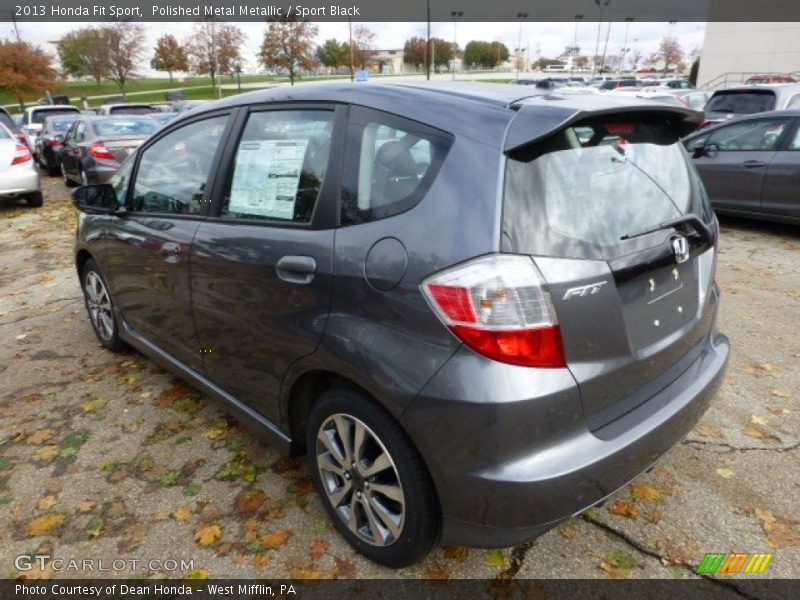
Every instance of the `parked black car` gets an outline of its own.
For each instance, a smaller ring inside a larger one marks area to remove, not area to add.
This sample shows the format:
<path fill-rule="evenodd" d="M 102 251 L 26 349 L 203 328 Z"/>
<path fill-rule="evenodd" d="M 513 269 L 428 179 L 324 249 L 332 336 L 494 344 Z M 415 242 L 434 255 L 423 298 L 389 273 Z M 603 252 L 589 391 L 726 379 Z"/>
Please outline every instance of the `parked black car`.
<path fill-rule="evenodd" d="M 64 138 L 71 125 L 77 118 L 79 114 L 72 114 L 52 117 L 45 117 L 42 130 L 36 139 L 34 153 L 39 164 L 43 168 L 52 176 L 59 175 L 61 166 L 60 154 L 63 148 Z"/>
<path fill-rule="evenodd" d="M 686 138 L 685 143 L 701 176 L 715 211 L 724 214 L 738 215 L 791 223 L 800 223 L 800 110 L 786 110 L 761 113 L 705 129 Z"/>
<path fill-rule="evenodd" d="M 93 116 L 81 115 L 73 123 L 64 138 L 62 150 L 60 154 L 62 175 L 66 185 L 97 183 L 108 181 L 126 158 L 160 127 L 159 123 L 146 116 Z"/>
<path fill-rule="evenodd" d="M 643 472 L 686 435 L 706 409 L 726 366 L 730 344 L 715 328 L 719 294 L 715 281 L 717 222 L 680 140 L 700 123 L 701 115 L 684 107 L 590 95 L 558 96 L 529 87 L 477 84 L 360 86 L 332 84 L 267 90 L 232 97 L 184 114 L 149 139 L 106 185 L 81 187 L 72 197 L 81 210 L 75 259 L 91 322 L 102 345 L 114 351 L 130 344 L 218 399 L 287 453 L 308 453 L 308 465 L 326 510 L 342 535 L 359 551 L 383 565 L 404 566 L 423 557 L 438 540 L 473 546 L 509 546 L 534 537 L 602 500 Z"/>

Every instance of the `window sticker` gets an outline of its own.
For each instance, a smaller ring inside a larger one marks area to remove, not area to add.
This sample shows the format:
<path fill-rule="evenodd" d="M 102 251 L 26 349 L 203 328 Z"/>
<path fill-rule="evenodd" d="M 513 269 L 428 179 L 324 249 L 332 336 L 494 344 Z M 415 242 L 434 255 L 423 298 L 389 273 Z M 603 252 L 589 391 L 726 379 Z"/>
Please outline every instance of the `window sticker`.
<path fill-rule="evenodd" d="M 299 183 L 308 144 L 308 140 L 250 140 L 239 144 L 228 210 L 233 213 L 240 213 L 289 220 L 293 219 Z"/>

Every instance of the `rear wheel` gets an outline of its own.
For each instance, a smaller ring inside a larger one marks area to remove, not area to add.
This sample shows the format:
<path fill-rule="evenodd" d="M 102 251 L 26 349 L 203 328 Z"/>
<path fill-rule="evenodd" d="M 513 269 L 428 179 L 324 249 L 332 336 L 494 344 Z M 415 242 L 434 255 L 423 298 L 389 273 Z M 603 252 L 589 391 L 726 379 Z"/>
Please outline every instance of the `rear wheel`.
<path fill-rule="evenodd" d="M 325 392 L 314 407 L 310 416 L 307 435 L 308 465 L 325 508 L 337 529 L 354 548 L 374 562 L 391 567 L 408 566 L 424 558 L 436 543 L 440 534 L 441 520 L 432 481 L 421 458 L 395 420 L 365 395 L 349 389 L 335 389 Z"/>
<path fill-rule="evenodd" d="M 90 259 L 86 263 L 82 271 L 81 279 L 85 302 L 92 326 L 101 344 L 112 351 L 119 352 L 128 346 L 119 338 L 117 320 L 114 313 L 112 301 L 104 278 L 94 260 Z"/>
<path fill-rule="evenodd" d="M 26 196 L 26 202 L 29 207 L 41 207 L 43 204 L 43 197 L 42 192 L 38 191 L 39 192 L 32 192 Z"/>

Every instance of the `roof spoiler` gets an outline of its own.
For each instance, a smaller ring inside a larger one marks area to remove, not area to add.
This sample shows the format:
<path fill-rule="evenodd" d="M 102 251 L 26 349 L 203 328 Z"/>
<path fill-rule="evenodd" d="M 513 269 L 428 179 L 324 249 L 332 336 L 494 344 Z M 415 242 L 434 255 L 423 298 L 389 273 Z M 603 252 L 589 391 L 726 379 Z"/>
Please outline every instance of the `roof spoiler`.
<path fill-rule="evenodd" d="M 668 117 L 673 123 L 679 137 L 684 137 L 699 128 L 703 121 L 703 113 L 686 108 L 647 101 L 646 104 L 618 104 L 597 109 L 587 103 L 586 108 L 574 105 L 568 106 L 554 104 L 546 105 L 539 103 L 519 103 L 517 113 L 508 126 L 503 149 L 505 154 L 540 140 L 585 119 L 605 115 L 631 113 L 661 115 Z"/>

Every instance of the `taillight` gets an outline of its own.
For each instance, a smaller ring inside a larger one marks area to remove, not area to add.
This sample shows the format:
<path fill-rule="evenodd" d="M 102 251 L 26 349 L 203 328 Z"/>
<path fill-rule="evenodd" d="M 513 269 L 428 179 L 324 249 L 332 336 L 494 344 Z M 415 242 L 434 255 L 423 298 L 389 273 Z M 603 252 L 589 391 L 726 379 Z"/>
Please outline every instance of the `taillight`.
<path fill-rule="evenodd" d="M 114 158 L 110 151 L 106 148 L 103 142 L 95 142 L 89 146 L 89 152 L 93 157 L 98 158 L 105 159 L 109 159 L 113 160 Z"/>
<path fill-rule="evenodd" d="M 27 146 L 27 140 L 25 134 L 21 132 L 20 132 L 16 134 L 17 140 L 18 140 L 20 144 Z"/>
<path fill-rule="evenodd" d="M 446 270 L 426 278 L 421 285 L 422 290 L 436 314 L 457 337 L 476 352 L 493 360 L 521 366 L 547 368 L 561 368 L 566 366 L 560 331 L 550 297 L 543 278 L 530 257 L 519 255 L 496 254 L 479 258 Z"/>
<path fill-rule="evenodd" d="M 31 160 L 32 156 L 27 146 L 22 144 L 17 144 L 15 147 L 15 152 L 12 161 L 12 165 L 20 164 Z"/>

